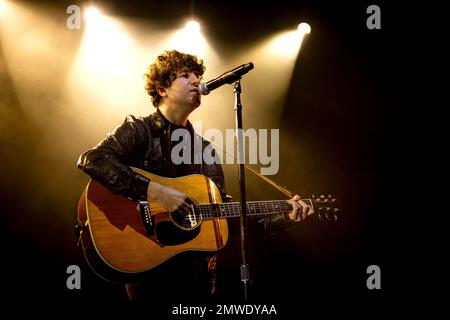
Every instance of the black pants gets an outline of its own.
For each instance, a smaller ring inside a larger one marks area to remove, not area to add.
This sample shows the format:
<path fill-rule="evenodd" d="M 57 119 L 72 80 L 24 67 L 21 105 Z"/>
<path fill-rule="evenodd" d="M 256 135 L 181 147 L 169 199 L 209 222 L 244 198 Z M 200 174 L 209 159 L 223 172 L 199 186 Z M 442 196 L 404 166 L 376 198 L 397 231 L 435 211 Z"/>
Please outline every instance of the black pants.
<path fill-rule="evenodd" d="M 163 302 L 176 303 L 180 304 L 194 302 L 207 302 L 214 299 L 215 271 L 216 256 L 199 252 L 192 252 L 180 254 L 154 269 L 148 275 L 141 283 L 130 283 L 125 285 L 125 289 L 129 300 L 151 302 L 155 304 Z"/>

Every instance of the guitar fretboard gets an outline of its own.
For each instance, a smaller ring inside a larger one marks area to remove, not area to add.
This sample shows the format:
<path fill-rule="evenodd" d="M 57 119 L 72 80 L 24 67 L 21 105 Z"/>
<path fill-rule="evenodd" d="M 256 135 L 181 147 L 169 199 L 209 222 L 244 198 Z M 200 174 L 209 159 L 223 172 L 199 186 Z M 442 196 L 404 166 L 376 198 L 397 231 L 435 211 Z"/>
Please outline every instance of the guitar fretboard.
<path fill-rule="evenodd" d="M 194 207 L 195 216 L 203 220 L 208 219 L 220 218 L 239 217 L 241 213 L 241 206 L 240 202 L 228 202 L 230 203 L 207 204 L 201 204 Z M 292 205 L 287 202 L 289 200 L 271 200 L 267 201 L 255 201 L 247 202 L 246 205 L 247 215 L 251 216 L 255 215 L 259 215 L 283 213 L 287 213 L 292 211 Z M 301 199 L 311 207 L 313 202 L 309 199 Z"/>

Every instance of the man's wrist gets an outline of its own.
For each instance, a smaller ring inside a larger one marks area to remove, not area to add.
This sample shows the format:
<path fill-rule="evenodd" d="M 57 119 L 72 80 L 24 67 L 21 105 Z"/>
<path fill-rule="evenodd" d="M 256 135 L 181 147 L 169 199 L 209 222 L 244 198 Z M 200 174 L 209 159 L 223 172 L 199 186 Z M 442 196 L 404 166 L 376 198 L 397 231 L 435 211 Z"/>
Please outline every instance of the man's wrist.
<path fill-rule="evenodd" d="M 159 193 L 160 187 L 161 185 L 153 181 L 149 181 L 149 182 L 146 195 L 148 200 L 150 198 L 155 198 L 155 196 Z"/>

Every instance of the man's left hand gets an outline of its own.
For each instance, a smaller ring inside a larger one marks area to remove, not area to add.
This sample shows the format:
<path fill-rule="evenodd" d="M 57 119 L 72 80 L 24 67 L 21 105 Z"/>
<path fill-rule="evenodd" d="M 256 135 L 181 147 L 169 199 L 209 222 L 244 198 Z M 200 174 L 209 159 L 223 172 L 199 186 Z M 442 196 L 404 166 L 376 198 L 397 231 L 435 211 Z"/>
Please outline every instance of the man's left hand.
<path fill-rule="evenodd" d="M 302 201 L 300 196 L 296 194 L 293 198 L 288 201 L 293 207 L 293 211 L 291 211 L 288 215 L 290 219 L 291 220 L 297 222 L 305 220 L 310 215 L 314 214 L 314 212 L 313 208 Z"/>

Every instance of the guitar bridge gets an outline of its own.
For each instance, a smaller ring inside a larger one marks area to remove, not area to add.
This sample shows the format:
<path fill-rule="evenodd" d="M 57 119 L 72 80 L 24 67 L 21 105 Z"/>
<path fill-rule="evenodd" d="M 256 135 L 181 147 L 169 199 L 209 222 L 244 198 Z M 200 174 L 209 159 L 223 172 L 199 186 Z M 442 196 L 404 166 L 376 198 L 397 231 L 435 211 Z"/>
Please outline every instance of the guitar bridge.
<path fill-rule="evenodd" d="M 154 219 L 151 215 L 149 207 L 148 201 L 139 201 L 139 207 L 144 227 L 147 235 L 150 236 L 155 236 Z"/>

